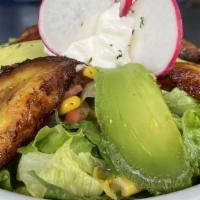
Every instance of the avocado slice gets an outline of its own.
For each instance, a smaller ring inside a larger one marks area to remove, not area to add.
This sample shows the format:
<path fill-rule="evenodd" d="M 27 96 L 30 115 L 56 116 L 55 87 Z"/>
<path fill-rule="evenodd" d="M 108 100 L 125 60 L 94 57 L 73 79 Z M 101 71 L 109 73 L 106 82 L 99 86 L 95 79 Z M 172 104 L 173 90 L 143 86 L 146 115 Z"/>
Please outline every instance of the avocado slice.
<path fill-rule="evenodd" d="M 192 175 L 187 153 L 180 133 L 167 106 L 155 81 L 152 75 L 148 73 L 142 65 L 138 64 L 130 64 L 114 69 L 110 69 L 102 71 L 96 76 L 96 98 L 95 107 L 98 120 L 102 133 L 107 151 L 116 169 L 120 174 L 128 177 L 141 188 L 149 191 L 154 194 L 166 193 L 187 187 L 191 185 L 191 179 Z"/>
<path fill-rule="evenodd" d="M 48 55 L 44 52 L 44 48 L 41 40 L 36 40 L 34 41 L 23 42 L 21 43 L 15 44 L 0 48 L 0 66 L 5 66 L 23 62 L 24 61 L 28 59 L 33 59 L 39 57 L 44 57 Z"/>

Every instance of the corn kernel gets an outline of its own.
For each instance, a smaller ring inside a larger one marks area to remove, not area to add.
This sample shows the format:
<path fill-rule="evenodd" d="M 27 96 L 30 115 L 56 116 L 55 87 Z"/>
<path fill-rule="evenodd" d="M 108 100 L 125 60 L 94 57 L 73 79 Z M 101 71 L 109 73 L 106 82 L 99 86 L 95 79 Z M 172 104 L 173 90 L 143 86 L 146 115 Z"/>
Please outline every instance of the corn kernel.
<path fill-rule="evenodd" d="M 60 106 L 59 110 L 59 114 L 62 115 L 64 115 L 69 112 L 78 108 L 79 106 L 80 108 L 81 101 L 79 97 L 77 96 L 74 96 L 70 97 L 64 100 L 63 101 Z"/>
<path fill-rule="evenodd" d="M 115 178 L 113 182 L 113 186 L 118 187 L 116 188 L 121 188 L 119 189 L 120 191 L 122 196 L 124 197 L 128 197 L 138 193 L 141 191 L 133 182 L 129 180 L 125 177 L 118 177 L 116 178 Z"/>
<path fill-rule="evenodd" d="M 84 68 L 83 72 L 83 76 L 88 77 L 86 78 L 94 79 L 98 71 L 97 72 L 97 68 L 91 66 L 87 66 L 89 67 Z"/>
<path fill-rule="evenodd" d="M 110 181 L 109 180 L 105 180 L 107 181 L 104 181 L 101 185 L 103 189 L 103 190 L 111 199 L 116 200 L 117 200 L 117 196 L 115 192 L 111 189 L 110 185 Z"/>

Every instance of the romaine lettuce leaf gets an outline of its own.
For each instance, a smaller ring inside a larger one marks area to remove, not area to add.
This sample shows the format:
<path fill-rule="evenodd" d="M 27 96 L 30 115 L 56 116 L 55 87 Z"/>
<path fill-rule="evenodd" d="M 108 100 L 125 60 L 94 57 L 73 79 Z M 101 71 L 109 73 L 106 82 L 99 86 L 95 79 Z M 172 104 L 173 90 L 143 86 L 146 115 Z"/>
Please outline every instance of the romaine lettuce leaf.
<path fill-rule="evenodd" d="M 13 189 L 11 182 L 11 176 L 9 170 L 5 169 L 2 169 L 0 172 L 0 188 L 1 188 L 12 191 Z"/>
<path fill-rule="evenodd" d="M 67 192 L 61 188 L 57 186 L 51 184 L 47 182 L 40 177 L 33 171 L 32 170 L 29 174 L 34 178 L 42 185 L 46 188 L 46 192 L 44 196 L 44 197 L 48 199 L 61 200 L 95 200 L 109 200 L 110 198 L 104 195 L 105 196 L 89 197 L 81 197 Z"/>
<path fill-rule="evenodd" d="M 11 160 L 13 161 L 11 161 L 5 166 L 0 170 L 0 188 L 5 189 L 11 191 L 13 191 L 21 184 L 17 182 L 16 177 L 16 171 L 18 164 L 19 160 L 19 156 L 16 156 L 16 157 Z"/>
<path fill-rule="evenodd" d="M 107 167 L 111 169 L 113 173 L 117 174 L 116 170 L 110 158 L 108 152 L 107 154 L 105 142 L 101 136 L 101 134 L 100 132 L 94 124 L 93 122 L 89 121 L 83 121 L 79 123 L 79 127 L 83 133 L 88 139 L 91 142 L 98 147 L 99 152 L 102 157 L 104 160 Z"/>
<path fill-rule="evenodd" d="M 193 107 L 199 103 L 196 100 L 190 96 L 184 91 L 177 88 L 176 88 L 171 91 L 172 92 L 163 91 L 163 96 L 168 106 L 172 113 L 178 115 L 178 116 L 182 116 L 185 111 Z"/>
<path fill-rule="evenodd" d="M 83 140 L 88 141 L 82 136 L 75 136 L 68 140 L 55 154 L 53 158 L 45 169 L 38 175 L 42 178 L 49 183 L 58 186 L 71 193 L 80 196 L 97 196 L 103 192 L 99 183 L 92 175 L 93 171 L 96 166 L 102 165 L 102 161 L 93 157 L 89 152 L 85 152 L 85 146 L 83 144 Z M 80 152 L 80 148 L 78 151 L 78 154 L 73 150 L 75 144 L 76 144 L 78 148 L 80 144 L 83 148 L 83 152 Z M 74 144 L 72 149 L 71 145 L 73 144 L 73 139 L 75 138 L 76 142 Z M 77 137 L 82 137 L 82 139 L 77 140 Z"/>
<path fill-rule="evenodd" d="M 55 153 L 57 150 L 59 148 L 64 144 L 66 140 L 67 140 L 71 137 L 69 132 L 64 129 L 62 125 L 57 125 L 56 127 L 50 128 L 46 126 L 39 131 L 33 142 L 32 142 L 26 146 L 22 147 L 18 149 L 18 153 L 25 154 L 32 152 L 36 152 L 38 151 L 44 153 Z"/>
<path fill-rule="evenodd" d="M 30 176 L 30 171 L 34 171 L 36 174 L 38 176 L 48 183 L 60 188 L 68 193 L 70 193 L 82 197 L 86 197 L 97 196 L 102 193 L 102 189 L 99 183 L 93 176 L 93 172 L 95 167 L 99 166 L 103 167 L 105 163 L 101 160 L 92 156 L 91 152 L 94 146 L 85 138 L 83 134 L 79 133 L 72 136 L 53 154 L 49 154 L 38 152 L 34 152 L 22 155 L 19 165 L 18 172 L 18 180 L 23 181 L 25 184 L 28 191 L 32 196 L 39 197 L 45 197 L 47 190 L 43 185 L 38 182 L 34 177 Z"/>
<path fill-rule="evenodd" d="M 61 119 L 56 111 L 55 116 L 56 123 L 62 125 L 66 129 L 70 131 L 74 130 L 82 133 L 86 136 L 89 141 L 97 147 L 92 150 L 97 150 L 97 151 L 101 156 L 104 160 L 107 168 L 111 169 L 114 174 L 117 174 L 116 170 L 110 158 L 108 152 L 107 154 L 105 142 L 101 136 L 101 133 L 95 124 L 91 121 L 82 121 L 78 123 L 72 124 L 67 124 L 61 120 Z"/>
<path fill-rule="evenodd" d="M 77 154 L 82 153 L 91 152 L 93 147 L 95 146 L 87 140 L 85 138 L 82 134 L 80 134 L 74 137 L 73 138 L 71 142 L 70 147 L 73 152 Z"/>
<path fill-rule="evenodd" d="M 27 189 L 25 185 L 22 184 L 24 183 L 20 184 L 19 187 L 18 185 L 14 191 L 19 194 L 26 195 L 27 196 L 31 196 Z"/>
<path fill-rule="evenodd" d="M 41 185 L 30 175 L 29 176 L 29 171 L 31 171 L 33 170 L 38 174 L 45 168 L 53 157 L 53 155 L 51 154 L 47 154 L 39 152 L 33 152 L 26 154 L 22 155 L 18 166 L 17 177 L 18 181 L 22 181 L 25 185 L 27 189 L 30 194 L 36 197 L 43 197 L 46 191 L 46 189 Z"/>
<path fill-rule="evenodd" d="M 196 174 L 199 175 L 200 175 L 200 133 L 200 105 L 199 105 L 195 107 L 187 110 L 184 114 L 182 120 L 183 133 L 184 141 L 190 156 L 191 163 L 194 168 Z"/>
<path fill-rule="evenodd" d="M 185 92 L 177 88 L 176 88 L 170 92 L 163 91 L 163 95 L 166 102 L 172 113 L 177 124 L 177 125 L 183 134 L 183 137 L 186 148 L 189 154 L 190 162 L 194 170 L 195 174 L 196 175 L 200 175 L 200 169 L 199 171 L 200 165 L 200 106 L 199 102 L 190 96 Z"/>

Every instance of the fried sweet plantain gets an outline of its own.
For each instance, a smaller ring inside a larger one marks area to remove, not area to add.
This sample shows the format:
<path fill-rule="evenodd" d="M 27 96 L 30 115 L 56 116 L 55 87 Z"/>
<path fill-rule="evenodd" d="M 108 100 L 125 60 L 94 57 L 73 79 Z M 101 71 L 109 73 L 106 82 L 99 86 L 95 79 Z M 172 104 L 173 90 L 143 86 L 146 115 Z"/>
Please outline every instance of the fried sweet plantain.
<path fill-rule="evenodd" d="M 13 44 L 14 44 L 22 42 L 35 40 L 39 40 L 41 39 L 40 36 L 39 32 L 38 27 L 37 25 L 33 25 L 33 26 L 26 28 L 26 29 L 16 40 Z"/>
<path fill-rule="evenodd" d="M 200 52 L 197 46 L 194 44 L 184 39 L 182 41 L 182 46 L 180 56 L 181 59 L 196 63 L 200 63 Z"/>
<path fill-rule="evenodd" d="M 169 74 L 164 77 L 160 78 L 158 81 L 162 88 L 168 90 L 170 90 L 176 87 L 185 91 L 190 95 L 197 99 L 198 100 L 200 100 L 200 67 L 194 64 L 188 63 L 176 63 L 176 64 L 173 69 L 169 72 Z"/>
<path fill-rule="evenodd" d="M 27 142 L 33 139 L 38 130 L 43 124 L 44 119 L 55 110 L 63 96 L 65 91 L 70 85 L 75 75 L 75 67 L 78 63 L 78 61 L 66 58 L 56 57 L 48 57 L 44 58 L 38 58 L 32 61 L 28 60 L 23 63 L 3 68 L 0 77 L 0 129 L 0 167 L 1 167 L 8 163 L 15 155 L 18 148 Z"/>

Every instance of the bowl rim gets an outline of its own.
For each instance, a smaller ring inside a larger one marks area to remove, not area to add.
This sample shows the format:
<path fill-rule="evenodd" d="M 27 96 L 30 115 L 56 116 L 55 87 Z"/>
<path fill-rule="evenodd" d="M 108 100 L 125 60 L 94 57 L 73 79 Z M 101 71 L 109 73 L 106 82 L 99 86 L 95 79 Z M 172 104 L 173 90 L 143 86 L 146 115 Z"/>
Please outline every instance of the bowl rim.
<path fill-rule="evenodd" d="M 199 195 L 200 188 L 200 184 L 199 184 L 183 190 L 167 194 L 159 196 L 142 199 L 137 199 L 140 200 L 176 200 L 200 200 L 200 193 Z M 40 200 L 42 199 L 27 196 L 19 194 L 12 192 L 6 190 L 0 189 L 0 200 L 33 200 L 37 199 Z"/>

